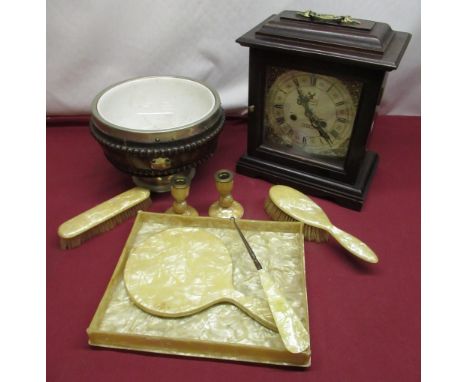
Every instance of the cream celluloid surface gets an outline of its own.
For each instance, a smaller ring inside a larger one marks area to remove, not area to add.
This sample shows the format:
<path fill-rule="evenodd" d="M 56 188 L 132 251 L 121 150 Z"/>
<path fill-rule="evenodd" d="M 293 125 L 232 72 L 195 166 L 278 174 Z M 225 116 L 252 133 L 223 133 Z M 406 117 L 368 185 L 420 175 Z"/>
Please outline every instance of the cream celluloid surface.
<path fill-rule="evenodd" d="M 353 236 L 336 227 L 332 224 L 323 210 L 314 202 L 308 197 L 302 193 L 288 186 L 277 185 L 270 188 L 269 196 L 275 205 L 285 213 L 293 218 L 306 224 L 326 231 L 332 235 L 342 246 L 355 256 L 370 263 L 378 263 L 378 256 L 364 243 L 360 240 Z"/>
<path fill-rule="evenodd" d="M 304 351 L 310 346 L 309 335 L 307 331 L 299 318 L 281 293 L 279 288 L 266 270 L 262 267 L 255 254 L 255 252 L 247 240 L 236 222 L 236 220 L 233 216 L 231 219 L 252 260 L 258 271 L 262 286 L 277 327 L 285 346 L 290 353 L 300 353 Z"/>
<path fill-rule="evenodd" d="M 130 297 L 124 283 L 124 269 L 129 255 L 157 233 L 169 229 L 184 227 L 201 228 L 221 241 L 230 254 L 232 263 L 232 282 L 234 289 L 247 296 L 266 301 L 258 273 L 231 223 L 225 220 L 202 217 L 190 217 L 140 212 L 136 218 L 132 232 L 122 253 L 111 280 L 88 329 L 90 345 L 181 355 L 304 367 L 310 365 L 310 350 L 296 354 L 287 352 L 279 333 L 264 326 L 234 305 L 229 303 L 216 304 L 195 314 L 177 318 L 168 318 L 151 314 L 137 306 Z M 257 221 L 239 221 L 240 226 L 262 265 L 281 288 L 282 293 L 308 330 L 308 315 L 304 260 L 304 244 L 300 223 Z"/>
<path fill-rule="evenodd" d="M 143 243 L 130 252 L 125 268 L 124 275 L 125 285 L 130 297 L 136 305 L 148 312 L 162 317 L 180 317 L 196 313 L 218 303 L 227 302 L 234 304 L 244 311 L 257 321 L 270 328 L 276 330 L 275 322 L 266 300 L 245 295 L 234 289 L 233 283 L 231 255 L 221 240 L 201 228 L 169 228 L 150 237 Z"/>
<path fill-rule="evenodd" d="M 88 210 L 65 222 L 59 227 L 58 232 L 59 236 L 66 239 L 74 237 L 109 220 L 125 211 L 142 202 L 150 196 L 150 191 L 144 188 L 135 187 L 114 197 Z"/>
<path fill-rule="evenodd" d="M 265 269 L 260 269 L 258 272 L 260 277 L 261 283 L 264 290 L 277 327 L 283 341 L 289 352 L 298 353 L 305 351 L 310 345 L 309 334 L 302 323 L 280 291 L 278 287 Z"/>

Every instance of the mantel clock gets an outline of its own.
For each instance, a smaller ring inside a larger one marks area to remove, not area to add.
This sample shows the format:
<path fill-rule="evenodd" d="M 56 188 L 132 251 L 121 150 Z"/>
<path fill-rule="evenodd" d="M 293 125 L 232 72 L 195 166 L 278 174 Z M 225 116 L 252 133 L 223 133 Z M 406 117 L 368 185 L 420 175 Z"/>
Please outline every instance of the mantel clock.
<path fill-rule="evenodd" d="M 250 47 L 249 85 L 249 108 L 247 153 L 237 162 L 237 171 L 248 176 L 260 177 L 275 183 L 290 185 L 305 192 L 330 199 L 349 208 L 360 210 L 362 206 L 378 160 L 378 154 L 366 150 L 366 144 L 372 125 L 376 108 L 381 98 L 386 73 L 397 68 L 411 37 L 408 33 L 393 31 L 388 24 L 329 15 L 322 15 L 312 12 L 284 11 L 278 15 L 273 15 L 237 40 L 240 45 Z"/>

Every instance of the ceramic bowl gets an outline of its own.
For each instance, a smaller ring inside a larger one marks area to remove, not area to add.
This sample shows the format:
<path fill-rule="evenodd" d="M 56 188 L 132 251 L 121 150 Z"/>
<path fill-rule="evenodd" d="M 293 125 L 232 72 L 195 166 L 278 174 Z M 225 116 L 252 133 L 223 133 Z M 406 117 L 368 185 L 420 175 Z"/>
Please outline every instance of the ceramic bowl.
<path fill-rule="evenodd" d="M 192 178 L 196 167 L 212 155 L 217 145 L 217 139 L 224 123 L 224 113 L 217 92 L 208 86 L 190 78 L 153 76 L 133 79 L 110 86 L 97 95 L 92 104 L 92 114 L 90 124 L 91 133 L 101 146 L 107 159 L 118 169 L 133 176 L 133 180 L 137 185 L 146 187 L 158 192 L 169 191 L 172 176 L 179 174 Z"/>

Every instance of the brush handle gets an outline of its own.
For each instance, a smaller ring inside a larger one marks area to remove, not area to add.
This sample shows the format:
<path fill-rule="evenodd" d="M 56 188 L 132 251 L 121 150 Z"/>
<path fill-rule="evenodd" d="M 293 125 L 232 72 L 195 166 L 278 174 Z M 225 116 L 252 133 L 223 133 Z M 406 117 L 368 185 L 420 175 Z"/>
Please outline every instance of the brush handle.
<path fill-rule="evenodd" d="M 258 270 L 263 289 L 268 300 L 269 306 L 282 340 L 287 350 L 292 353 L 299 353 L 304 351 L 310 346 L 309 335 L 301 321 L 287 301 L 281 293 L 269 273 L 263 269 Z"/>
<path fill-rule="evenodd" d="M 378 263 L 378 257 L 367 245 L 357 238 L 346 232 L 332 225 L 327 231 L 346 249 L 352 254 L 360 259 L 370 263 Z"/>

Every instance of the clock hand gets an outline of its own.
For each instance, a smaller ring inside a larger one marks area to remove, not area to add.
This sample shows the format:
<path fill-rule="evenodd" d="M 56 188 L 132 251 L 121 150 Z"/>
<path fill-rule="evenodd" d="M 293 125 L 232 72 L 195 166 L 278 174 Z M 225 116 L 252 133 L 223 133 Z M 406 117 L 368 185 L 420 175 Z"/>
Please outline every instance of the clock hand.
<path fill-rule="evenodd" d="M 309 101 L 312 97 L 311 95 L 309 96 L 303 94 L 301 89 L 300 88 L 298 81 L 296 77 L 293 81 L 296 87 L 298 94 L 297 104 L 298 104 L 305 107 L 307 106 Z"/>
<path fill-rule="evenodd" d="M 314 128 L 318 131 L 320 136 L 325 139 L 325 140 L 331 147 L 332 141 L 328 133 L 324 129 L 326 126 L 326 122 L 316 117 L 309 105 L 309 100 L 314 96 L 312 95 L 308 96 L 303 94 L 302 90 L 300 88 L 298 80 L 294 79 L 293 81 L 297 88 L 298 96 L 297 103 L 304 107 L 304 111 L 305 115 L 309 120 L 313 128 Z"/>
<path fill-rule="evenodd" d="M 318 131 L 320 136 L 325 139 L 327 143 L 331 146 L 332 145 L 332 141 L 330 137 L 326 131 L 324 129 L 326 126 L 326 122 L 316 117 L 315 116 L 312 112 L 308 115 L 307 111 L 306 110 L 306 115 L 309 119 L 311 123 L 312 126 Z"/>

